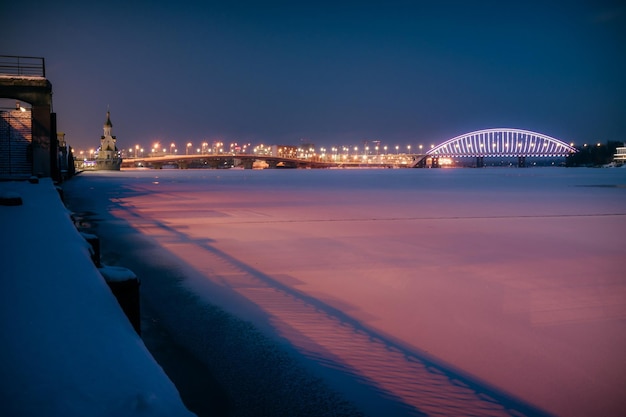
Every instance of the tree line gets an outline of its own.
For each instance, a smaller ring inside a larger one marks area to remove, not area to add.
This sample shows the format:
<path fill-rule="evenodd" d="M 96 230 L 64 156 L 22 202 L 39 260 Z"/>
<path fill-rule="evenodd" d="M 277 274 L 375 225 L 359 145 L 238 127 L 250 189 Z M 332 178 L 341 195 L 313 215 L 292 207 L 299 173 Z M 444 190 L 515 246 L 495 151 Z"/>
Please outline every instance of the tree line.
<path fill-rule="evenodd" d="M 572 154 L 566 158 L 566 166 L 572 167 L 583 166 L 600 166 L 608 164 L 612 162 L 617 148 L 625 146 L 624 143 L 616 141 L 607 141 L 606 144 L 601 144 L 585 145 L 581 147 L 576 147 L 579 152 Z"/>

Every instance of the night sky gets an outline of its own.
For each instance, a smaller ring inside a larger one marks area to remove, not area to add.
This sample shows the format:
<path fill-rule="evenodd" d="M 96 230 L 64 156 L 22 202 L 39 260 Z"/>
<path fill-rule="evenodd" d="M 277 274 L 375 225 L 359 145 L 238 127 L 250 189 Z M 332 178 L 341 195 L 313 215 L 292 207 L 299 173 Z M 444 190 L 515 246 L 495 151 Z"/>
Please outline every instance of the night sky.
<path fill-rule="evenodd" d="M 376 139 L 387 145 L 432 145 L 468 131 L 494 127 L 514 127 L 540 132 L 576 144 L 626 140 L 626 4 L 621 1 L 467 1 L 255 2 L 119 1 L 32 1 L 1 2 L 0 9 L 0 54 L 45 57 L 48 78 L 53 86 L 53 110 L 57 113 L 58 129 L 76 150 L 97 147 L 108 107 L 120 148 L 149 145 L 157 141 L 163 144 L 210 141 L 276 144 L 359 145 Z"/>

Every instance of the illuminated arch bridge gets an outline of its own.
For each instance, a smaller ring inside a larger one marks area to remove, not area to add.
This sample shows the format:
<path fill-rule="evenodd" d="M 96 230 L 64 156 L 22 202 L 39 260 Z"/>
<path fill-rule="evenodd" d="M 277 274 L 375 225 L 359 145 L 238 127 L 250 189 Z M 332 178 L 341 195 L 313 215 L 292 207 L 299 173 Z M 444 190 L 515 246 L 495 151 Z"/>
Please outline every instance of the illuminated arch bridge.
<path fill-rule="evenodd" d="M 431 158 L 433 166 L 437 166 L 439 157 L 477 157 L 477 166 L 482 166 L 484 157 L 517 157 L 519 166 L 524 166 L 526 157 L 557 157 L 566 156 L 578 151 L 573 147 L 562 141 L 543 134 L 526 130 L 507 128 L 494 128 L 471 132 L 450 139 L 427 151 L 426 156 Z"/>

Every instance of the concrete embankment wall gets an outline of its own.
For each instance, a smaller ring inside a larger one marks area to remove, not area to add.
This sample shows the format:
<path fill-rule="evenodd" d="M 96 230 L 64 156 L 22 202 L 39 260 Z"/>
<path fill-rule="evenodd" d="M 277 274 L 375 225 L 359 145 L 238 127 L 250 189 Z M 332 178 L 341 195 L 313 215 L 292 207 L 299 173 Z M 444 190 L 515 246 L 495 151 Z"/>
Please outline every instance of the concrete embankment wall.
<path fill-rule="evenodd" d="M 14 202 L 0 205 L 0 292 L 3 298 L 0 304 L 0 327 L 4 340 L 0 347 L 0 401 L 4 415 L 33 416 L 37 415 L 92 416 L 192 416 L 184 406 L 175 387 L 148 351 L 122 310 L 90 256 L 90 246 L 75 227 L 51 179 L 43 178 L 36 182 L 0 182 L 0 200 Z"/>

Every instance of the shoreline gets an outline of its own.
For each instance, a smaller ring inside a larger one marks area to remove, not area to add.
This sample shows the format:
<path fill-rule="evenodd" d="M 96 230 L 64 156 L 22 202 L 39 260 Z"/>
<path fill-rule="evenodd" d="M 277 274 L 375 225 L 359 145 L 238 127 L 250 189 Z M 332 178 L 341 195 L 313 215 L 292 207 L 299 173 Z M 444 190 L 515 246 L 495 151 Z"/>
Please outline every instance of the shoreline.
<path fill-rule="evenodd" d="M 268 339 L 250 324 L 216 307 L 203 302 L 183 286 L 184 274 L 168 261 L 169 256 L 150 245 L 149 239 L 139 236 L 119 240 L 115 235 L 120 226 L 100 228 L 101 219 L 89 209 L 81 214 L 75 199 L 71 208 L 91 226 L 86 229 L 100 237 L 102 259 L 105 264 L 120 264 L 131 269 L 141 280 L 142 337 L 147 347 L 177 387 L 185 405 L 199 417 L 208 416 L 239 417 L 309 416 L 314 417 L 334 416 L 357 417 L 365 415 L 318 378 L 309 373 L 285 346 Z M 142 257 L 133 257 L 133 248 L 141 247 Z M 176 316 L 163 316 L 164 311 L 176 312 Z M 72 192 L 66 192 L 68 202 L 72 200 Z M 183 319 L 195 316 L 193 324 Z M 197 347 L 191 351 L 183 345 Z M 155 259 L 146 263 L 140 259 Z"/>
<path fill-rule="evenodd" d="M 569 386 L 567 376 L 590 372 L 620 381 L 608 368 L 620 343 L 620 324 L 607 315 L 601 327 L 580 321 L 574 326 L 564 321 L 573 314 L 597 312 L 566 304 L 555 312 L 524 302 L 525 297 L 549 295 L 551 300 L 575 295 L 601 297 L 608 284 L 588 282 L 587 263 L 573 265 L 570 254 L 584 247 L 586 256 L 606 264 L 606 279 L 616 280 L 612 266 L 618 257 L 614 224 L 624 224 L 624 195 L 619 186 L 625 178 L 619 172 L 580 170 L 519 170 L 515 175 L 479 170 L 460 173 L 439 171 L 352 174 L 335 176 L 330 172 L 304 171 L 287 176 L 271 172 L 153 172 L 90 176 L 81 195 L 100 208 L 103 229 L 118 228 L 129 244 L 114 249 L 127 258 L 119 262 L 136 270 L 127 259 L 149 261 L 158 269 L 174 268 L 178 286 L 191 291 L 199 305 L 214 303 L 249 322 L 296 357 L 304 365 L 351 397 L 369 415 L 387 415 L 362 405 L 385 398 L 389 404 L 412 404 L 415 412 L 438 412 L 452 408 L 496 406 L 518 411 L 534 404 L 550 411 L 572 407 L 562 400 L 577 388 Z M 173 330 L 187 337 L 199 357 L 213 359 L 204 352 L 215 328 L 227 335 L 230 330 L 192 312 L 188 302 L 174 303 L 166 289 L 156 305 L 185 306 L 179 317 L 167 317 Z M 592 335 L 599 342 L 593 351 L 575 344 L 563 353 L 550 335 L 555 332 L 566 343 L 582 332 Z M 606 399 L 595 407 L 617 406 L 601 380 L 581 393 L 581 398 Z M 241 339 L 249 327 L 231 322 L 236 339 L 261 346 L 262 341 Z M 583 354 L 597 359 L 601 351 L 603 368 L 589 369 L 588 361 L 575 360 Z M 521 252 L 534 273 L 516 267 Z M 544 389 L 553 380 L 563 381 L 556 393 Z M 585 223 L 573 227 L 573 216 L 585 216 Z M 432 364 L 421 351 L 442 359 Z M 569 356 L 556 364 L 551 358 L 565 354 Z M 483 404 L 485 393 L 498 401 Z M 239 376 L 257 368 L 253 361 Z M 551 354 L 536 355 L 534 345 Z M 572 279 L 588 286 L 570 287 Z M 459 349 L 479 343 L 482 349 Z M 346 378 L 340 383 L 333 380 L 338 374 Z M 341 248 L 348 258 L 335 256 Z M 563 296 L 554 293 L 554 288 L 562 288 Z M 530 365 L 521 367 L 520 356 Z M 541 416 L 541 408 L 529 413 Z M 561 275 L 551 273 L 558 265 Z M 336 369 L 330 380 L 328 368 Z M 440 403 L 443 394 L 451 400 Z M 412 415 L 406 410 L 395 415 Z M 454 381 L 464 381 L 464 389 Z"/>

